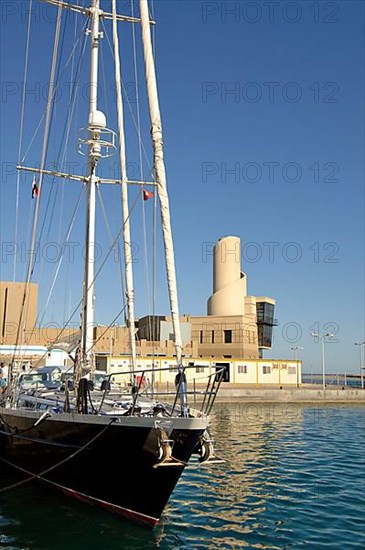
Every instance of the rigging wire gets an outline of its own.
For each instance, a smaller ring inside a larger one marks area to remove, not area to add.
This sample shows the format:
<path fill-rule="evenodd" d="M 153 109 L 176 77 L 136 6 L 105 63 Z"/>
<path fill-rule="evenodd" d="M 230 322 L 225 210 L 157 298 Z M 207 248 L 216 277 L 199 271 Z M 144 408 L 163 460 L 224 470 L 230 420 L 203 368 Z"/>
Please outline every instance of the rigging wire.
<path fill-rule="evenodd" d="M 60 141 L 61 143 L 65 142 L 63 150 L 62 157 L 61 156 L 62 144 L 60 146 L 56 163 L 56 169 L 61 160 L 61 168 L 63 167 L 66 160 L 67 150 L 69 142 L 70 132 L 75 109 L 76 102 L 79 91 L 78 87 L 74 86 L 72 90 L 73 94 L 72 102 L 69 105 L 67 116 L 63 130 L 62 136 Z M 45 215 L 39 235 L 39 242 L 41 242 L 47 215 L 54 187 L 55 178 L 54 176 L 52 183 L 51 189 L 48 197 Z M 52 224 L 56 201 L 58 194 L 59 185 L 57 185 L 52 206 L 52 210 L 49 219 L 46 238 L 46 243 L 48 240 Z M 78 80 L 81 70 L 86 47 L 87 37 L 85 36 L 83 47 L 78 60 L 77 71 L 77 78 Z M 42 275 L 44 264 L 44 260 L 41 264 L 38 277 L 38 281 L 40 281 Z M 60 220 L 62 216 L 62 210 L 60 213 Z M 64 189 L 64 185 L 62 182 L 62 186 Z"/>
<path fill-rule="evenodd" d="M 134 126 L 138 134 L 138 127 L 135 115 L 134 115 L 129 96 L 122 80 L 122 87 L 124 94 L 125 99 L 129 109 Z M 153 173 L 153 167 L 149 159 L 143 140 L 141 143 L 144 156 L 150 173 Z M 111 52 L 112 58 L 115 62 L 114 52 L 110 40 L 105 28 L 104 22 L 102 20 L 102 26 L 104 31 L 104 35 L 106 38 Z"/>
<path fill-rule="evenodd" d="M 103 45 L 103 41 L 100 41 L 100 61 L 101 73 L 101 77 L 103 88 L 103 94 L 105 99 L 104 103 L 104 107 L 107 121 L 110 121 L 110 116 L 108 100 L 107 93 L 107 89 L 105 69 L 104 50 Z M 109 159 L 105 159 L 105 161 L 108 160 L 109 166 L 109 170 L 113 172 L 113 164 L 112 157 L 111 155 Z"/>
<path fill-rule="evenodd" d="M 153 265 L 152 270 L 152 314 L 154 318 L 156 314 L 156 300 L 157 278 L 157 203 L 157 194 L 154 195 L 153 221 L 152 222 L 153 226 L 152 235 L 153 233 L 152 254 L 152 261 Z M 157 32 L 155 24 L 152 28 L 152 44 L 153 54 L 156 59 L 156 34 Z M 155 20 L 154 1 L 155 0 L 151 0 L 151 15 L 153 20 Z M 153 326 L 153 335 L 152 337 L 154 342 L 156 341 L 155 324 Z M 153 349 L 153 361 L 155 357 L 155 346 Z"/>
<path fill-rule="evenodd" d="M 20 162 L 23 163 L 25 160 L 33 143 L 44 120 L 46 115 L 46 110 L 42 115 L 34 132 L 27 148 Z M 87 19 L 81 31 L 80 36 L 75 44 L 65 65 L 64 70 L 60 77 L 60 80 L 64 75 L 69 63 L 72 58 L 74 51 L 77 47 L 80 41 L 82 35 L 85 30 L 88 23 Z M 54 95 L 56 94 L 60 85 L 59 82 L 56 85 Z"/>
<path fill-rule="evenodd" d="M 69 286 L 69 282 L 70 262 L 66 262 L 66 270 L 64 278 L 64 305 L 63 310 L 62 323 L 64 324 L 66 318 L 67 302 Z M 77 82 L 78 76 L 74 77 L 74 69 L 75 59 L 73 55 L 72 59 L 70 75 L 70 83 L 71 81 L 70 91 L 69 104 L 71 104 L 73 99 L 73 89 Z M 59 231 L 58 233 L 59 237 L 58 242 L 60 242 L 61 234 L 61 226 L 63 206 L 64 202 L 65 187 L 66 186 L 62 185 L 62 191 L 60 211 L 59 226 Z M 74 43 L 76 43 L 77 27 L 78 19 L 79 18 L 75 17 L 74 34 Z M 84 56 L 86 44 L 86 40 L 83 47 L 80 40 L 80 46 L 79 57 L 80 55 Z M 65 167 L 66 155 L 67 150 L 65 145 L 64 153 L 64 157 L 62 163 L 62 167 Z M 69 131 L 71 130 L 71 122 L 74 113 L 73 112 L 70 118 L 70 122 Z M 77 5 L 79 5 L 79 0 L 77 0 Z M 77 70 L 76 73 L 77 76 Z"/>
<path fill-rule="evenodd" d="M 97 186 L 97 193 L 99 198 L 102 211 L 110 242 L 113 243 L 113 239 L 112 234 L 105 207 L 101 192 L 99 186 Z M 120 251 L 119 240 L 117 244 L 116 252 L 118 256 L 118 260 L 120 279 L 121 288 L 123 300 L 124 305 L 126 305 L 125 298 L 125 288 L 122 267 L 121 263 L 122 255 Z M 125 320 L 126 323 L 126 317 Z"/>
<path fill-rule="evenodd" d="M 73 89 L 74 73 L 75 57 L 76 56 L 72 55 L 71 63 L 70 76 L 69 105 L 71 105 L 73 101 Z M 66 186 L 62 185 L 61 193 L 60 212 L 58 232 L 58 241 L 60 243 L 62 227 L 61 229 L 62 216 L 64 200 L 64 192 Z M 73 43 L 76 43 L 77 31 L 77 24 L 79 18 L 75 17 Z M 67 143 L 65 143 L 64 151 L 61 163 L 62 169 L 66 160 L 67 150 Z M 72 115 L 68 117 L 69 125 L 66 140 L 68 143 L 70 129 L 71 127 Z"/>
<path fill-rule="evenodd" d="M 53 279 L 50 287 L 42 316 L 39 321 L 39 325 L 43 322 L 44 316 L 48 306 L 58 275 L 60 269 L 62 264 L 66 247 L 65 246 L 68 242 L 72 232 L 73 227 L 79 207 L 80 206 L 82 197 L 85 191 L 84 185 L 80 190 L 79 196 L 68 228 L 66 233 L 62 250 L 57 266 L 55 270 Z M 35 324 L 37 324 L 37 320 Z"/>
<path fill-rule="evenodd" d="M 152 174 L 152 180 L 154 172 L 153 167 L 148 157 L 144 143 L 141 134 L 140 125 L 140 121 L 138 121 L 138 115 L 136 120 L 136 118 L 132 108 L 130 100 L 125 88 L 123 81 L 122 86 L 130 113 L 137 133 L 139 140 L 139 146 L 142 151 L 148 165 L 150 174 Z M 114 60 L 114 52 L 107 32 L 106 31 L 104 23 L 102 21 L 103 28 L 112 57 Z M 138 92 L 137 82 L 136 83 L 136 96 Z M 134 23 L 132 23 L 132 28 L 134 31 Z M 155 229 L 153 232 L 154 236 L 155 241 Z M 157 207 L 156 198 L 154 202 Z M 136 114 L 139 115 L 139 109 Z M 140 163 L 141 168 L 143 163 Z M 152 277 L 155 279 L 155 276 Z"/>
<path fill-rule="evenodd" d="M 142 147 L 141 124 L 140 114 L 139 93 L 139 83 L 137 65 L 136 39 L 135 26 L 135 22 L 133 22 L 132 25 L 133 49 L 134 71 L 136 98 L 137 125 L 138 143 L 139 156 L 140 168 L 140 174 L 142 180 L 143 178 L 143 168 Z M 132 17 L 134 17 L 134 0 L 131 0 L 131 7 Z"/>
<path fill-rule="evenodd" d="M 66 132 L 66 137 L 62 160 L 62 167 L 66 157 L 70 131 L 78 92 L 78 87 L 72 88 L 73 96 L 72 102 L 70 103 L 61 141 L 62 142 Z M 58 274 L 60 264 L 55 274 L 55 278 L 51 284 L 51 290 L 47 297 L 46 304 L 42 309 L 41 320 L 38 322 L 42 323 Z M 86 47 L 86 37 L 84 38 L 84 44 L 79 56 L 77 70 L 77 78 L 78 78 L 81 70 L 82 62 Z M 50 217 L 46 239 L 48 241 L 54 212 L 58 189 L 57 185 L 57 192 L 56 192 L 52 208 L 52 212 Z M 73 215 L 71 220 L 72 228 L 76 213 L 81 199 L 82 189 Z M 29 342 L 34 333 L 40 314 L 38 314 L 29 337 Z M 39 244 L 41 241 L 42 235 L 45 223 L 45 218 L 44 218 L 39 238 Z M 41 264 L 39 274 L 39 281 L 41 277 L 44 265 L 44 260 Z M 49 206 L 51 196 L 50 192 L 48 199 L 46 210 L 47 213 Z M 61 150 L 62 146 L 60 146 L 58 157 L 56 164 L 57 165 L 61 155 Z M 29 300 L 28 300 L 25 318 L 26 319 L 28 315 L 29 304 Z M 63 257 L 63 251 L 58 261 L 62 263 Z M 73 48 L 72 53 L 74 58 L 75 48 Z M 64 244 L 68 243 L 69 234 L 66 241 Z M 69 63 L 71 57 L 69 56 L 67 64 Z M 19 359 L 20 355 L 21 350 L 19 350 Z M 57 88 L 59 85 L 58 81 Z"/>
<path fill-rule="evenodd" d="M 52 62 L 49 85 L 44 133 L 40 170 L 44 170 L 47 149 L 48 145 L 51 116 L 55 84 L 55 77 L 56 67 L 62 17 L 62 8 L 59 4 L 57 15 Z M 28 287 L 30 282 L 34 267 L 34 253 L 36 241 L 36 234 L 39 214 L 41 193 L 43 180 L 43 175 L 41 172 L 39 180 L 39 191 L 40 197 L 38 197 L 36 202 L 33 223 L 30 253 L 22 301 L 22 303 L 17 330 L 16 341 L 16 347 L 18 346 L 21 333 L 21 328 Z M 13 355 L 12 363 L 14 362 L 15 352 Z"/>
<path fill-rule="evenodd" d="M 127 305 L 125 304 L 110 323 L 100 335 L 92 344 L 88 349 L 87 352 L 89 353 L 107 332 L 116 322 L 117 320 L 123 312 L 125 312 Z"/>
<path fill-rule="evenodd" d="M 130 209 L 129 216 L 122 225 L 117 234 L 105 257 L 103 261 L 90 284 L 89 288 L 85 290 L 87 291 L 93 285 L 100 274 L 110 255 L 116 244 L 120 238 L 124 228 L 124 226 L 128 221 L 136 206 L 140 197 L 142 190 L 141 190 L 136 197 Z M 66 329 L 68 324 L 72 319 L 78 310 L 82 303 L 82 298 L 76 306 L 70 315 L 64 327 L 61 329 L 48 347 L 50 350 L 57 341 Z M 32 368 L 36 368 L 41 362 L 44 358 L 48 352 L 47 350 L 38 360 Z"/>
<path fill-rule="evenodd" d="M 46 121 L 43 145 L 42 158 L 42 164 L 44 167 L 46 152 L 48 148 L 48 144 L 50 125 L 50 112 L 52 109 L 52 101 L 59 84 L 55 87 L 52 79 L 52 90 L 50 89 L 47 103 L 47 107 L 45 115 L 43 115 L 42 120 L 46 117 Z M 34 230 L 37 225 L 39 210 L 39 203 L 37 200 L 35 207 L 32 240 L 32 246 L 31 250 L 34 250 Z M 136 121 L 132 111 L 132 114 L 139 137 L 140 159 L 142 155 L 141 153 L 142 147 L 146 156 L 146 153 L 141 138 L 140 125 L 140 121 Z M 34 269 L 34 259 L 31 255 L 28 267 L 27 284 L 29 283 Z M 57 40 L 57 47 L 58 49 L 59 33 L 59 25 L 61 20 L 60 13 L 60 5 L 59 10 L 56 29 L 55 44 Z M 53 56 L 51 75 L 52 73 L 54 76 L 55 68 L 55 55 Z M 43 175 L 41 175 L 39 188 L 41 189 L 43 179 Z M 131 108 L 127 94 L 127 98 L 130 110 Z M 55 54 L 56 44 L 54 46 L 54 54 Z M 142 169 L 142 161 L 141 163 L 141 171 Z M 38 126 L 39 129 L 40 124 Z M 18 338 L 17 343 L 18 345 Z"/>
<path fill-rule="evenodd" d="M 140 177 L 143 182 L 143 167 L 142 146 L 140 113 L 139 92 L 139 83 L 137 65 L 136 37 L 135 28 L 135 24 L 133 21 L 132 26 L 134 73 L 136 100 L 137 124 L 138 144 L 140 171 Z M 142 223 L 143 231 L 144 253 L 145 270 L 146 280 L 147 304 L 147 311 L 151 312 L 151 303 L 149 279 L 147 243 L 146 216 L 146 211 L 145 202 L 142 195 Z M 131 12 L 133 18 L 134 16 L 134 0 L 131 0 Z M 149 329 L 151 335 L 151 320 L 149 315 L 148 319 Z"/>
<path fill-rule="evenodd" d="M 152 238 L 152 317 L 155 318 L 156 306 L 156 284 L 157 240 L 156 242 L 157 234 L 156 230 L 157 210 L 157 196 L 155 192 L 153 200 Z M 146 229 L 145 214 L 144 201 L 142 201 L 144 234 L 145 252 L 146 275 L 148 278 L 147 237 L 145 233 Z M 143 144 L 140 129 L 140 111 L 138 97 L 137 95 L 137 115 L 138 133 L 140 147 L 140 151 Z M 150 334 L 153 342 L 156 342 L 155 323 L 152 323 L 152 331 L 151 328 L 151 322 L 150 325 Z M 153 48 L 154 54 L 156 49 L 155 26 L 153 26 L 152 31 Z M 135 27 L 133 23 L 133 39 L 135 64 L 136 66 L 135 30 Z M 135 65 L 136 93 L 138 94 L 139 91 L 137 71 Z M 152 10 L 151 16 L 153 20 L 155 20 L 154 13 L 154 4 L 152 0 L 151 10 Z M 155 355 L 155 344 L 153 347 L 153 352 L 152 361 L 154 361 Z M 134 11 L 134 0 L 131 0 L 132 8 L 132 14 Z M 141 174 L 142 172 L 142 166 L 141 151 L 140 154 Z M 150 312 L 150 303 L 148 306 Z"/>
<path fill-rule="evenodd" d="M 36 136 L 43 121 L 44 121 L 46 114 L 46 110 L 42 116 L 34 133 L 32 137 L 28 147 L 21 161 L 23 163 Z M 74 46 L 72 50 L 66 63 L 65 68 L 61 76 L 62 78 L 65 73 L 71 59 L 73 59 L 74 53 L 78 44 L 79 44 L 82 34 L 86 27 L 87 20 L 82 29 L 80 36 Z M 31 229 L 30 229 L 32 217 L 30 217 L 29 222 L 27 242 L 31 241 L 30 240 L 30 235 Z M 54 92 L 54 98 L 61 83 L 57 82 Z M 84 41 L 84 46 L 82 55 L 84 55 L 86 43 L 86 37 Z M 47 206 L 48 209 L 48 203 Z M 34 212 L 33 215 L 34 218 Z"/>
<path fill-rule="evenodd" d="M 114 55 L 115 60 L 114 65 L 117 102 L 117 116 L 119 140 L 119 156 L 121 179 L 121 184 L 120 188 L 121 194 L 122 216 L 124 222 L 129 219 L 128 195 L 126 158 L 126 154 L 124 130 L 124 114 L 122 94 L 122 85 L 121 68 L 119 52 L 119 43 L 116 8 L 116 0 L 112 0 L 112 20 Z M 134 299 L 133 265 L 130 232 L 130 226 L 129 221 L 125 225 L 123 236 L 124 244 L 124 255 L 126 278 L 126 287 L 128 310 L 128 321 L 130 336 L 130 343 L 132 366 L 134 371 L 136 360 L 136 330 L 135 328 Z"/>
<path fill-rule="evenodd" d="M 59 210 L 59 218 L 58 237 L 57 242 L 61 242 L 62 225 L 64 204 L 65 194 L 65 186 L 63 183 L 61 186 L 61 198 Z M 66 272 L 64 278 L 64 295 L 63 314 L 62 321 L 64 321 L 66 313 L 67 291 L 69 287 L 69 261 L 66 264 Z M 70 79 L 69 101 L 69 105 L 71 105 L 73 101 L 74 74 L 75 64 L 75 57 L 73 54 L 71 62 Z M 79 18 L 75 17 L 74 30 L 73 43 L 76 43 L 77 33 L 77 26 Z M 65 144 L 63 157 L 61 163 L 62 168 L 64 168 L 67 156 L 67 145 Z M 69 122 L 70 120 L 67 136 L 67 143 L 69 138 L 69 134 L 71 127 L 73 116 L 73 112 L 69 118 Z M 77 5 L 79 5 L 78 0 L 77 1 Z"/>
<path fill-rule="evenodd" d="M 72 319 L 80 305 L 81 305 L 81 301 L 80 301 L 75 310 L 71 314 L 69 319 L 66 323 L 66 326 L 70 319 Z M 104 261 L 98 272 L 94 277 L 94 281 L 102 268 L 105 262 Z M 130 212 L 128 218 L 129 218 L 133 211 L 135 206 L 135 202 Z M 55 341 L 57 340 L 64 330 L 65 326 L 58 335 Z M 43 355 L 37 362 L 35 366 L 37 366 L 42 358 L 45 356 Z M 58 83 L 57 85 L 54 89 L 54 93 L 56 92 L 59 85 Z M 111 250 L 110 248 L 108 255 L 106 256 L 106 260 L 110 254 Z M 70 58 L 71 60 L 72 51 L 71 54 L 67 63 L 68 65 Z M 119 236 L 122 231 L 124 227 L 122 227 L 119 233 Z M 46 112 L 46 122 L 47 124 L 47 110 Z M 136 200 L 138 199 L 141 193 L 139 193 Z M 17 339 L 17 346 L 19 343 L 19 339 Z M 76 47 L 78 45 L 76 44 L 73 50 L 73 52 Z M 33 140 L 35 136 L 33 136 L 32 140 Z M 113 245 L 114 247 L 115 243 L 114 241 Z M 43 119 L 44 117 L 45 115 L 43 115 Z M 32 274 L 32 270 L 30 273 Z M 39 123 L 38 128 L 40 125 Z M 110 46 L 110 41 L 109 44 Z M 23 159 L 24 160 L 25 156 Z"/>
<path fill-rule="evenodd" d="M 103 41 L 101 41 L 100 44 L 100 52 L 101 68 L 103 87 L 104 99 L 105 97 L 104 106 L 107 120 L 110 120 L 109 113 L 109 105 L 107 99 L 107 89 L 106 80 L 105 67 L 104 52 L 103 45 Z"/>
<path fill-rule="evenodd" d="M 26 86 L 28 73 L 29 51 L 31 27 L 32 5 L 33 0 L 30 0 L 29 6 L 27 32 L 25 62 L 23 83 L 21 116 L 19 141 L 18 150 L 18 162 L 20 164 L 23 136 L 23 132 L 25 108 L 26 92 Z M 16 202 L 15 219 L 14 242 L 14 255 L 13 276 L 13 280 L 15 283 L 16 275 L 17 253 L 18 228 L 19 210 L 19 199 L 20 177 L 20 171 L 17 172 L 16 187 Z"/>
<path fill-rule="evenodd" d="M 38 133 L 39 129 L 45 118 L 47 113 L 47 108 L 42 116 L 34 133 L 31 139 L 27 149 L 20 163 L 21 164 L 23 163 L 35 138 Z M 81 39 L 81 34 L 79 38 L 75 43 L 73 48 L 65 65 L 65 72 L 71 59 L 73 60 L 75 51 Z M 35 212 L 37 208 L 38 202 L 37 200 L 35 207 L 33 215 L 29 217 L 29 221 L 27 242 L 30 241 L 31 224 L 32 217 L 34 221 Z M 54 98 L 59 87 L 59 82 L 57 82 L 54 92 L 53 96 Z M 30 259 L 32 259 L 32 255 L 36 256 L 37 252 L 35 249 L 33 252 L 31 251 Z M 82 31 L 86 28 L 88 21 L 86 21 L 83 27 Z M 17 346 L 19 343 L 18 338 L 15 345 Z M 25 285 L 25 293 L 27 290 L 27 285 Z M 16 210 L 16 216 L 18 211 L 18 207 Z M 28 14 L 31 15 L 31 9 Z M 86 45 L 86 38 L 85 43 Z M 63 45 L 63 39 L 62 42 Z M 85 52 L 85 46 L 84 49 Z M 17 228 L 17 222 L 16 225 Z"/>
<path fill-rule="evenodd" d="M 105 105 L 107 120 L 109 120 L 109 111 L 107 97 L 107 91 L 105 70 L 104 52 L 102 47 L 101 49 L 101 60 L 102 78 L 104 90 Z M 125 288 L 124 279 L 122 271 L 122 265 L 121 263 L 122 259 L 122 255 L 120 253 L 120 246 L 118 241 L 118 247 L 117 251 L 118 257 L 120 261 L 118 261 L 120 276 L 120 286 L 123 302 L 125 305 Z M 102 194 L 98 185 L 97 190 L 105 222 L 109 236 L 110 241 L 112 242 L 112 235 L 106 212 L 105 206 L 102 198 Z M 110 158 L 110 168 L 114 169 L 112 163 Z M 126 323 L 126 317 L 125 320 Z"/>
<path fill-rule="evenodd" d="M 78 95 L 78 89 L 75 90 L 73 103 L 69 106 L 67 116 L 60 141 L 61 144 L 65 142 L 62 162 L 65 159 L 67 150 L 75 103 Z M 54 185 L 55 177 L 53 179 L 48 197 L 45 214 L 39 235 L 39 241 L 41 242 L 51 199 L 55 187 Z M 47 237 L 48 238 L 53 217 L 59 186 L 56 186 L 56 191 L 53 202 L 51 214 L 49 221 Z M 84 42 L 84 48 L 82 54 L 80 54 L 78 62 L 78 69 L 81 71 L 83 56 L 85 50 L 87 37 L 85 35 Z M 62 145 L 60 146 L 56 163 L 56 170 L 59 163 L 61 155 Z M 62 41 L 61 50 L 62 51 L 66 25 L 65 24 Z M 59 75 L 57 73 L 56 81 L 58 85 L 60 84 Z M 73 48 L 72 59 L 74 56 L 75 48 Z M 66 12 L 66 19 L 67 16 L 69 12 Z"/>

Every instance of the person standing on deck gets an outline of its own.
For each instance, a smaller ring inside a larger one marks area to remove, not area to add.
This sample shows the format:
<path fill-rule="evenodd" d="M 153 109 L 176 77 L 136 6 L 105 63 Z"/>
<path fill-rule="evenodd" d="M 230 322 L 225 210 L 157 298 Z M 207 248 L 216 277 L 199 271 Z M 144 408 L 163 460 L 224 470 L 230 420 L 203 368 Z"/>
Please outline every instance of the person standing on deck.
<path fill-rule="evenodd" d="M 2 394 L 5 390 L 7 385 L 7 366 L 6 368 L 3 362 L 1 363 L 0 364 L 0 391 Z"/>

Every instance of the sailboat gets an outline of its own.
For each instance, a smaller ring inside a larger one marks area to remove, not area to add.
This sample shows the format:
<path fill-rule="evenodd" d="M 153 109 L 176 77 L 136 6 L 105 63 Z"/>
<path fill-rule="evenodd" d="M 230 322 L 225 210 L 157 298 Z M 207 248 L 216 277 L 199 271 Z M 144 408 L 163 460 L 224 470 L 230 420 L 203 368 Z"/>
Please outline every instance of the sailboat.
<path fill-rule="evenodd" d="M 219 371 L 208 377 L 200 411 L 190 407 L 186 371 L 189 367 L 183 366 L 182 348 L 174 257 L 163 150 L 162 129 L 151 35 L 152 23 L 147 0 L 139 0 L 139 17 L 117 14 L 117 0 L 113 0 L 111 13 L 102 10 L 101 0 L 93 0 L 89 8 L 57 0 L 43 0 L 58 9 L 59 17 L 62 10 L 70 10 L 89 21 L 87 32 L 90 42 L 90 90 L 89 113 L 86 131 L 79 139 L 79 146 L 88 156 L 88 175 L 82 176 L 46 170 L 43 157 L 39 169 L 19 164 L 18 169 L 38 174 L 37 194 L 41 192 L 42 178 L 47 174 L 80 182 L 86 187 L 87 197 L 85 239 L 85 255 L 81 313 L 81 330 L 74 357 L 74 377 L 72 389 L 65 387 L 64 391 L 38 389 L 30 391 L 19 388 L 15 364 L 10 365 L 9 384 L 1 402 L 0 417 L 0 470 L 7 468 L 20 478 L 10 487 L 0 487 L 1 491 L 30 482 L 41 483 L 77 498 L 152 527 L 157 524 L 173 490 L 193 454 L 198 454 L 198 464 L 218 462 L 209 430 L 209 417 L 222 377 Z M 152 185 L 159 198 L 166 267 L 176 360 L 176 377 L 174 390 L 163 403 L 152 394 L 143 394 L 141 381 L 150 371 L 137 368 L 136 334 L 134 310 L 134 297 L 128 200 L 128 185 Z M 96 188 L 103 183 L 121 185 L 123 201 L 123 232 L 127 305 L 131 353 L 130 368 L 120 373 L 130 382 L 121 393 L 111 395 L 107 383 L 102 391 L 93 391 L 90 385 L 96 367 L 93 346 L 95 264 L 91 246 L 95 239 L 96 210 L 95 205 Z M 118 25 L 119 21 L 141 25 L 141 29 L 153 152 L 153 182 L 130 182 L 127 177 L 122 92 L 119 52 Z M 104 19 L 112 20 L 118 126 L 118 135 L 107 128 L 105 114 L 98 109 L 98 57 L 101 37 L 100 22 Z M 100 159 L 108 156 L 110 150 L 119 151 L 121 180 L 105 180 L 97 174 Z M 33 262 L 29 260 L 27 283 L 31 278 Z M 35 247 L 36 223 L 32 235 L 32 247 Z M 45 124 L 49 123 L 48 103 Z M 50 85 L 50 96 L 55 92 Z"/>

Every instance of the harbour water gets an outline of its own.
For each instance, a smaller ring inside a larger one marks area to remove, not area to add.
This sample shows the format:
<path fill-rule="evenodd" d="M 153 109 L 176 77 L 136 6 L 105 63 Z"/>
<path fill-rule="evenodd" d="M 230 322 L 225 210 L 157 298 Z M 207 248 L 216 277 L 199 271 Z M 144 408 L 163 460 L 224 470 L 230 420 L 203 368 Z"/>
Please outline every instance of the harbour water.
<path fill-rule="evenodd" d="M 362 406 L 278 404 L 222 404 L 216 405 L 212 421 L 212 431 L 216 441 L 217 453 L 227 461 L 223 465 L 199 466 L 196 461 L 186 470 L 174 493 L 161 524 L 153 531 L 122 521 L 104 512 L 77 502 L 44 488 L 35 489 L 32 483 L 0 495 L 0 548 L 5 550 L 118 549 L 145 549 L 149 548 L 174 549 L 240 548 L 249 549 L 337 549 L 356 550 L 365 547 L 365 410 Z M 1 488 L 8 482 L 1 474 Z"/>

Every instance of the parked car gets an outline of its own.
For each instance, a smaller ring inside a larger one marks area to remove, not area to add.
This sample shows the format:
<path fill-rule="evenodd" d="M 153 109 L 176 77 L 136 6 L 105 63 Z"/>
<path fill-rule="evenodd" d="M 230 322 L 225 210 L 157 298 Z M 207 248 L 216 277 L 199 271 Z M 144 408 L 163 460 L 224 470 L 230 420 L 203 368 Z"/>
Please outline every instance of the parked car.
<path fill-rule="evenodd" d="M 43 387 L 49 390 L 65 390 L 66 384 L 70 390 L 74 390 L 74 380 L 73 367 L 47 366 L 32 371 L 28 373 L 23 373 L 19 378 L 19 388 L 25 390 L 38 388 L 39 389 Z M 109 377 L 105 371 L 94 371 L 94 382 L 90 381 L 90 390 L 104 390 L 106 385 L 108 385 Z M 108 389 L 119 389 L 118 385 L 110 381 Z"/>
<path fill-rule="evenodd" d="M 107 374 L 103 371 L 95 371 L 94 376 L 94 382 L 89 381 L 89 386 L 90 390 L 98 389 L 96 390 L 105 389 L 102 386 L 104 381 L 107 381 Z M 74 376 L 73 371 L 69 371 L 62 374 L 61 381 L 62 379 L 62 385 L 61 389 L 64 390 L 67 382 L 67 385 L 70 390 L 74 389 Z"/>
<path fill-rule="evenodd" d="M 115 383 L 115 377 L 110 375 L 105 371 L 96 370 L 94 374 L 94 389 L 103 391 L 106 389 L 113 391 L 120 391 L 121 387 L 116 381 Z"/>
<path fill-rule="evenodd" d="M 49 366 L 45 367 L 42 367 L 20 375 L 18 382 L 19 388 L 23 390 L 34 389 L 38 388 L 39 389 L 43 387 L 49 390 L 57 390 L 61 388 L 61 378 L 65 368 L 60 366 Z"/>

